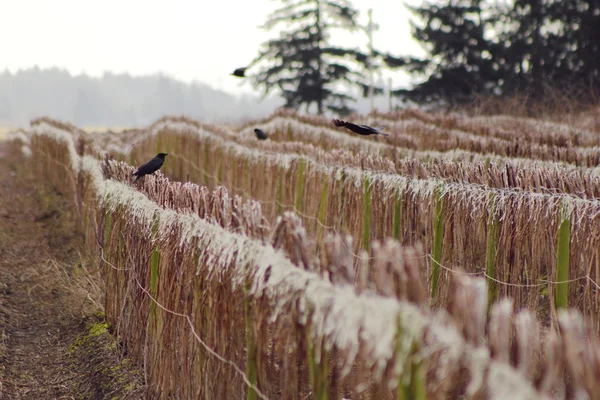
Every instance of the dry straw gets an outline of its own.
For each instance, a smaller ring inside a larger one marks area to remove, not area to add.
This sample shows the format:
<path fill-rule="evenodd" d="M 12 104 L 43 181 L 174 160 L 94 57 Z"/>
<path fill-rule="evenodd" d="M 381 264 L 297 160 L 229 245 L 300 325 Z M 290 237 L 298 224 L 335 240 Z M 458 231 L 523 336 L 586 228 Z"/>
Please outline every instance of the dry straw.
<path fill-rule="evenodd" d="M 143 183 L 148 196 L 159 199 L 166 209 L 126 185 L 103 178 L 98 160 L 71 154 L 77 162 L 81 194 L 73 197 L 94 206 L 87 215 L 94 237 L 102 246 L 101 256 L 106 265 L 111 300 L 107 308 L 133 354 L 147 361 L 148 377 L 160 392 L 182 397 L 215 396 L 239 397 L 237 389 L 263 397 L 339 397 L 360 389 L 360 398 L 481 398 L 530 398 L 569 393 L 588 395 L 595 394 L 597 338 L 574 311 L 560 315 L 561 339 L 551 331 L 541 340 L 537 322 L 526 310 L 514 316 L 511 302 L 504 300 L 491 308 L 489 327 L 489 351 L 485 346 L 487 290 L 485 280 L 454 274 L 449 292 L 448 313 L 429 311 L 419 277 L 419 254 L 390 242 L 373 245 L 374 262 L 372 268 L 365 268 L 368 259 L 361 253 L 362 266 L 353 277 L 347 238 L 327 239 L 325 257 L 324 268 L 312 259 L 305 243 L 306 234 L 295 215 L 287 214 L 280 219 L 271 238 L 275 247 L 235 231 L 231 202 L 222 187 L 211 194 L 188 185 L 179 189 L 186 195 L 171 197 L 173 184 L 161 179 Z M 127 178 L 130 168 L 107 161 L 103 169 L 115 177 Z M 47 162 L 39 146 L 49 145 L 33 139 L 34 164 Z M 248 376 L 240 377 L 240 354 L 255 355 L 246 359 Z M 589 340 L 591 347 L 583 361 L 578 355 Z M 399 324 L 391 338 L 389 321 L 399 319 Z M 295 382 L 291 392 L 281 392 L 288 382 Z M 190 385 L 177 385 L 173 379 L 174 374 Z M 161 368 L 154 367 L 156 358 L 162 360 Z M 196 214 L 203 206 L 205 220 Z M 400 384 L 378 386 L 389 380 Z M 33 137 L 49 137 L 43 131 Z M 53 172 L 40 170 L 43 177 Z M 192 200 L 188 193 L 199 193 Z M 346 283 L 355 280 L 355 288 Z M 242 300 L 247 307 L 237 307 Z"/>
<path fill-rule="evenodd" d="M 428 311 L 424 292 L 420 289 L 418 254 L 391 241 L 373 247 L 374 261 L 371 277 L 363 267 L 356 280 L 349 268 L 350 253 L 343 249 L 342 238 L 326 240 L 326 259 L 339 259 L 341 263 L 323 268 L 302 244 L 306 235 L 295 216 L 287 214 L 279 222 L 271 239 L 276 246 L 238 232 L 231 211 L 232 203 L 222 188 L 210 194 L 210 200 L 200 200 L 201 190 L 193 199 L 170 199 L 151 177 L 145 184 L 149 196 L 163 199 L 164 207 L 127 185 L 102 178 L 100 162 L 87 157 L 76 159 L 84 193 L 72 197 L 91 202 L 87 217 L 92 246 L 100 244 L 107 277 L 107 313 L 131 354 L 146 365 L 147 376 L 156 393 L 178 397 L 239 398 L 250 389 L 267 398 L 293 398 L 316 397 L 317 390 L 322 398 L 390 398 L 399 396 L 437 398 L 460 396 L 498 398 L 540 398 L 535 382 L 524 379 L 510 363 L 491 358 L 480 336 L 486 330 L 486 281 L 457 277 L 451 292 L 449 313 Z M 195 212 L 175 211 L 183 205 L 199 211 L 197 204 L 210 204 L 210 218 L 202 218 Z M 239 376 L 246 363 L 255 364 L 245 369 L 252 374 Z M 557 379 L 548 386 L 553 390 L 564 381 Z M 108 162 L 108 169 L 114 172 L 119 166 Z M 360 290 L 345 282 L 355 279 Z M 34 163 L 44 162 L 42 158 L 34 157 Z M 34 154 L 39 152 L 33 140 Z"/>
<path fill-rule="evenodd" d="M 569 195 L 538 193 L 508 189 L 497 189 L 479 185 L 446 182 L 435 179 L 415 179 L 384 172 L 372 172 L 353 167 L 339 167 L 322 157 L 297 156 L 292 153 L 267 153 L 226 140 L 216 133 L 180 121 L 172 126 L 162 123 L 152 131 L 150 139 L 138 143 L 133 150 L 134 154 L 152 154 L 160 139 L 162 147 L 171 148 L 179 142 L 178 163 L 166 167 L 166 172 L 180 179 L 190 177 L 207 186 L 225 185 L 231 190 L 260 201 L 268 220 L 273 221 L 280 210 L 290 208 L 299 212 L 311 236 L 318 236 L 320 229 L 349 233 L 356 238 L 353 251 L 355 255 L 368 243 L 367 236 L 376 240 L 395 235 L 405 244 L 423 242 L 426 252 L 433 253 L 433 238 L 442 236 L 441 258 L 434 261 L 453 269 L 459 266 L 470 272 L 483 274 L 487 270 L 491 282 L 505 282 L 509 285 L 499 285 L 500 294 L 513 296 L 520 306 L 526 305 L 539 311 L 539 317 L 549 318 L 552 309 L 543 304 L 555 305 L 554 281 L 566 281 L 558 277 L 557 262 L 558 215 L 563 203 L 573 209 L 572 218 L 577 229 L 571 229 L 571 238 L 569 271 L 560 275 L 574 281 L 568 287 L 569 302 L 594 318 L 597 314 L 596 267 L 595 250 L 597 246 L 598 202 Z M 433 235 L 435 217 L 436 198 L 435 191 L 438 186 L 447 212 L 443 217 L 445 234 Z M 442 303 L 446 301 L 448 272 L 440 271 L 443 285 L 434 292 Z M 514 181 L 520 179 L 507 168 L 505 177 L 500 176 L 497 181 Z M 487 240 L 488 224 L 496 224 L 495 241 Z M 539 282 L 550 281 L 545 292 L 540 293 Z M 427 276 L 432 276 L 436 264 L 432 263 Z M 302 199 L 298 195 L 299 187 L 304 192 Z M 492 209 L 494 218 L 490 219 Z"/>

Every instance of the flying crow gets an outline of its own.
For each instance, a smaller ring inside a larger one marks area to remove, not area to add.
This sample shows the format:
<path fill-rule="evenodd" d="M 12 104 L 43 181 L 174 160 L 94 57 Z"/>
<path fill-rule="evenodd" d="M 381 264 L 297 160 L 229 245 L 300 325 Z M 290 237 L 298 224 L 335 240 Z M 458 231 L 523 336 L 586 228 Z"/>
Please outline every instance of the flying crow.
<path fill-rule="evenodd" d="M 238 77 L 245 77 L 245 72 L 247 68 L 246 67 L 236 68 L 235 70 L 231 75 Z"/>
<path fill-rule="evenodd" d="M 266 140 L 268 137 L 266 133 L 260 129 L 256 128 L 255 127 L 254 131 L 256 135 L 259 140 Z"/>
<path fill-rule="evenodd" d="M 380 135 L 389 136 L 389 134 L 384 133 L 380 131 L 382 127 L 378 128 L 374 128 L 366 125 L 358 125 L 348 122 L 336 119 L 333 119 L 332 122 L 337 127 L 345 127 L 354 132 L 361 135 Z"/>
<path fill-rule="evenodd" d="M 136 176 L 135 177 L 132 183 L 136 183 L 138 179 L 148 174 L 152 174 L 161 168 L 164 162 L 165 157 L 169 154 L 165 153 L 160 153 L 148 162 L 139 167 L 131 176 Z"/>

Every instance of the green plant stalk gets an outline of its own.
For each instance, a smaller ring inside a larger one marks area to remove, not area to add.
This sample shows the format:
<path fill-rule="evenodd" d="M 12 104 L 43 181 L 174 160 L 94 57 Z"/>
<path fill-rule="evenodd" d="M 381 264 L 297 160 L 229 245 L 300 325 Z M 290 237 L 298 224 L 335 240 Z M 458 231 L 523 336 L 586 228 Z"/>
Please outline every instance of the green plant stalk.
<path fill-rule="evenodd" d="M 433 247 L 433 255 L 432 253 L 433 262 L 431 288 L 431 299 L 433 299 L 437 293 L 438 284 L 443 245 L 444 225 L 443 201 L 440 188 L 438 188 L 435 194 L 436 198 L 435 207 L 434 228 Z"/>
<path fill-rule="evenodd" d="M 150 292 L 153 298 L 156 298 L 158 277 L 158 271 L 160 258 L 160 254 L 158 248 L 156 248 L 152 251 L 151 258 L 151 273 Z M 152 321 L 156 320 L 157 315 L 156 310 L 156 306 L 155 302 L 151 302 L 151 317 Z"/>
<path fill-rule="evenodd" d="M 308 343 L 309 373 L 313 394 L 312 398 L 318 400 L 328 400 L 328 357 L 321 343 L 321 355 L 320 362 L 317 363 L 315 354 L 314 343 L 309 337 Z"/>
<path fill-rule="evenodd" d="M 570 242 L 570 217 L 564 217 L 561 222 L 559 227 L 558 234 L 557 257 L 557 281 L 562 283 L 556 284 L 556 296 L 555 301 L 556 309 L 568 307 L 568 290 L 569 270 Z"/>
<path fill-rule="evenodd" d="M 217 181 L 217 185 L 221 185 L 223 181 L 223 161 L 222 163 L 223 157 L 223 150 L 219 149 L 218 153 L 218 157 L 217 164 L 218 162 Z"/>
<path fill-rule="evenodd" d="M 344 183 L 345 181 L 346 175 L 343 169 L 341 171 L 340 183 L 339 192 L 340 205 L 339 214 L 341 217 L 340 223 L 340 227 L 342 232 L 346 232 L 347 231 L 346 226 L 346 220 L 344 212 L 345 212 L 344 202 L 345 196 L 345 187 Z"/>
<path fill-rule="evenodd" d="M 159 131 L 156 136 L 156 153 L 158 153 L 165 152 L 163 146 L 163 139 L 162 134 L 163 136 L 163 131 Z"/>
<path fill-rule="evenodd" d="M 396 400 L 426 400 L 426 380 L 424 367 L 422 362 L 419 357 L 419 344 L 413 340 L 409 349 L 404 350 L 402 339 L 403 339 L 404 331 L 400 317 L 397 322 L 396 347 L 396 351 L 397 357 L 402 360 L 404 366 L 402 375 L 399 377 L 399 381 L 396 390 Z"/>
<path fill-rule="evenodd" d="M 102 249 L 105 256 L 109 253 L 109 247 L 112 228 L 113 223 L 112 218 L 112 214 L 107 210 L 105 213 L 104 226 L 104 230 L 103 249 Z"/>
<path fill-rule="evenodd" d="M 117 268 L 126 268 L 126 256 L 125 241 L 121 232 L 118 235 L 118 242 L 117 249 L 118 247 L 117 260 Z M 124 274 L 120 273 L 117 273 L 116 278 L 117 283 L 117 287 L 121 288 L 122 294 L 121 298 L 124 302 L 127 291 L 126 286 L 123 282 L 119 282 L 125 280 Z"/>
<path fill-rule="evenodd" d="M 400 238 L 401 225 L 402 209 L 402 199 L 400 191 L 394 198 L 393 222 L 393 236 L 396 240 Z"/>
<path fill-rule="evenodd" d="M 426 400 L 426 380 L 424 366 L 418 355 L 419 349 L 419 344 L 413 341 L 413 345 L 411 355 L 411 369 L 410 392 L 410 399 L 419 400 Z"/>
<path fill-rule="evenodd" d="M 494 301 L 498 300 L 499 292 L 499 287 L 494 279 L 496 279 L 495 268 L 496 253 L 498 237 L 498 228 L 499 230 L 498 222 L 494 216 L 495 206 L 492 206 L 488 219 L 487 228 L 486 259 L 486 269 L 488 284 L 488 311 Z"/>
<path fill-rule="evenodd" d="M 257 386 L 257 372 L 258 368 L 257 361 L 257 347 L 255 342 L 250 311 L 250 306 L 248 293 L 250 284 L 250 280 L 248 279 L 244 287 L 244 296 L 245 294 L 244 303 L 245 325 L 245 333 L 247 357 L 246 366 L 246 374 L 247 378 L 252 385 Z M 249 400 L 256 400 L 258 397 L 257 393 L 252 387 L 248 387 L 246 399 Z"/>
<path fill-rule="evenodd" d="M 203 168 L 203 184 L 208 187 L 209 185 L 209 175 L 208 173 L 210 152 L 209 151 L 209 147 L 207 143 L 203 142 L 204 149 Z"/>
<path fill-rule="evenodd" d="M 158 246 L 153 249 L 151 256 L 151 261 L 150 270 L 151 274 L 150 281 L 150 292 L 151 296 L 155 299 L 157 298 L 157 290 L 158 278 L 160 259 L 160 254 Z M 150 307 L 150 312 L 151 326 L 154 321 L 158 322 L 158 318 L 156 304 L 153 300 Z M 155 214 L 155 220 L 154 224 L 152 228 L 152 237 L 155 238 L 158 232 L 158 214 Z"/>
<path fill-rule="evenodd" d="M 112 225 L 113 223 L 112 218 L 112 214 L 108 210 L 105 212 L 104 225 L 104 233 L 101 254 L 107 261 L 110 256 L 110 249 Z M 106 284 L 108 288 L 112 284 L 114 284 L 115 276 L 114 272 L 111 270 L 109 265 L 102 259 L 100 264 L 102 267 L 103 275 L 106 276 Z M 110 312 L 109 302 L 112 303 L 113 299 L 106 295 L 104 301 L 104 305 L 106 310 Z M 115 318 L 114 314 L 109 316 L 112 318 Z"/>
<path fill-rule="evenodd" d="M 297 212 L 302 212 L 301 205 L 302 207 L 302 201 L 304 185 L 304 181 L 305 167 L 306 162 L 304 158 L 300 158 L 298 161 L 298 180 L 296 190 L 295 208 Z"/>
<path fill-rule="evenodd" d="M 410 400 L 410 388 L 408 383 L 406 379 L 407 370 L 406 365 L 409 360 L 403 360 L 404 367 L 402 375 L 399 376 L 398 384 L 396 390 L 396 400 Z M 398 317 L 397 325 L 396 342 L 396 353 L 398 358 L 400 359 L 404 358 L 402 344 L 402 340 L 404 331 L 402 325 L 400 317 Z"/>
<path fill-rule="evenodd" d="M 363 245 L 364 249 L 368 251 L 370 247 L 371 233 L 372 202 L 371 193 L 371 181 L 368 175 L 365 174 L 364 181 L 363 209 Z"/>
<path fill-rule="evenodd" d="M 175 177 L 179 177 L 179 171 L 181 163 L 179 159 L 179 153 L 180 149 L 179 142 L 179 136 L 174 136 L 174 141 L 175 157 L 173 157 L 173 161 L 172 172 Z"/>
<path fill-rule="evenodd" d="M 245 183 L 243 187 L 246 192 L 250 196 L 251 194 L 251 190 L 250 192 L 251 186 L 251 174 L 250 161 L 247 157 L 245 160 Z"/>
<path fill-rule="evenodd" d="M 309 378 L 310 384 L 312 388 L 312 394 L 313 394 L 312 398 L 316 398 L 317 377 L 316 376 L 316 366 L 314 354 L 314 346 L 312 342 L 309 334 L 308 333 L 307 348 L 308 365 L 309 373 Z"/>

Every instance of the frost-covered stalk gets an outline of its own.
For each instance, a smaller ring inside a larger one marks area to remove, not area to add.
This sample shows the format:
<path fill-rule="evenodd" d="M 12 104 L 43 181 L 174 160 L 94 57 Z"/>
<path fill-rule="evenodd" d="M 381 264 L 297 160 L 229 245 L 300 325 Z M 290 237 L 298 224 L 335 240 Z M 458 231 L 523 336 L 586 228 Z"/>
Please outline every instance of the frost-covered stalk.
<path fill-rule="evenodd" d="M 363 245 L 364 249 L 368 251 L 370 247 L 371 235 L 371 222 L 372 208 L 371 185 L 371 180 L 368 174 L 365 174 L 364 179 L 363 206 Z"/>
<path fill-rule="evenodd" d="M 304 178 L 306 161 L 303 157 L 298 160 L 298 180 L 296 190 L 295 208 L 298 212 L 302 212 L 301 205 L 302 207 L 302 202 L 304 183 Z"/>
<path fill-rule="evenodd" d="M 443 244 L 444 226 L 443 201 L 440 187 L 438 187 L 435 192 L 435 207 L 434 226 L 433 249 L 432 257 L 433 259 L 431 289 L 431 298 L 433 299 L 437 292 L 441 261 Z"/>
<path fill-rule="evenodd" d="M 498 238 L 498 222 L 495 215 L 495 198 L 494 194 L 491 203 L 493 204 L 490 210 L 488 218 L 487 227 L 486 259 L 486 271 L 488 278 L 488 308 L 498 298 L 499 288 L 494 279 L 496 279 L 495 268 L 496 251 Z"/>
<path fill-rule="evenodd" d="M 561 220 L 558 231 L 557 254 L 557 275 L 556 280 L 561 283 L 556 284 L 555 305 L 557 309 L 569 306 L 568 305 L 568 292 L 569 268 L 570 246 L 570 213 L 564 203 L 562 204 L 560 216 Z"/>
<path fill-rule="evenodd" d="M 393 236 L 396 240 L 400 238 L 401 225 L 402 209 L 402 194 L 399 188 L 398 192 L 394 198 L 393 221 Z"/>

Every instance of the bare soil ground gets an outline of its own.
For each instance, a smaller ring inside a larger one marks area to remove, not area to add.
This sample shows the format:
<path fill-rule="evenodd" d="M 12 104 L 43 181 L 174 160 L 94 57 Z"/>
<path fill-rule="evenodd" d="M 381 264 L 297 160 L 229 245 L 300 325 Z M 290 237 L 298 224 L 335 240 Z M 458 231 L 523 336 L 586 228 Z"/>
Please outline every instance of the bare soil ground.
<path fill-rule="evenodd" d="M 141 376 L 120 352 L 117 340 L 109 334 L 103 317 L 101 280 L 93 258 L 82 254 L 81 238 L 75 233 L 69 207 L 65 200 L 30 177 L 19 155 L 10 154 L 5 143 L 0 142 L 0 399 L 144 399 L 145 391 Z"/>

